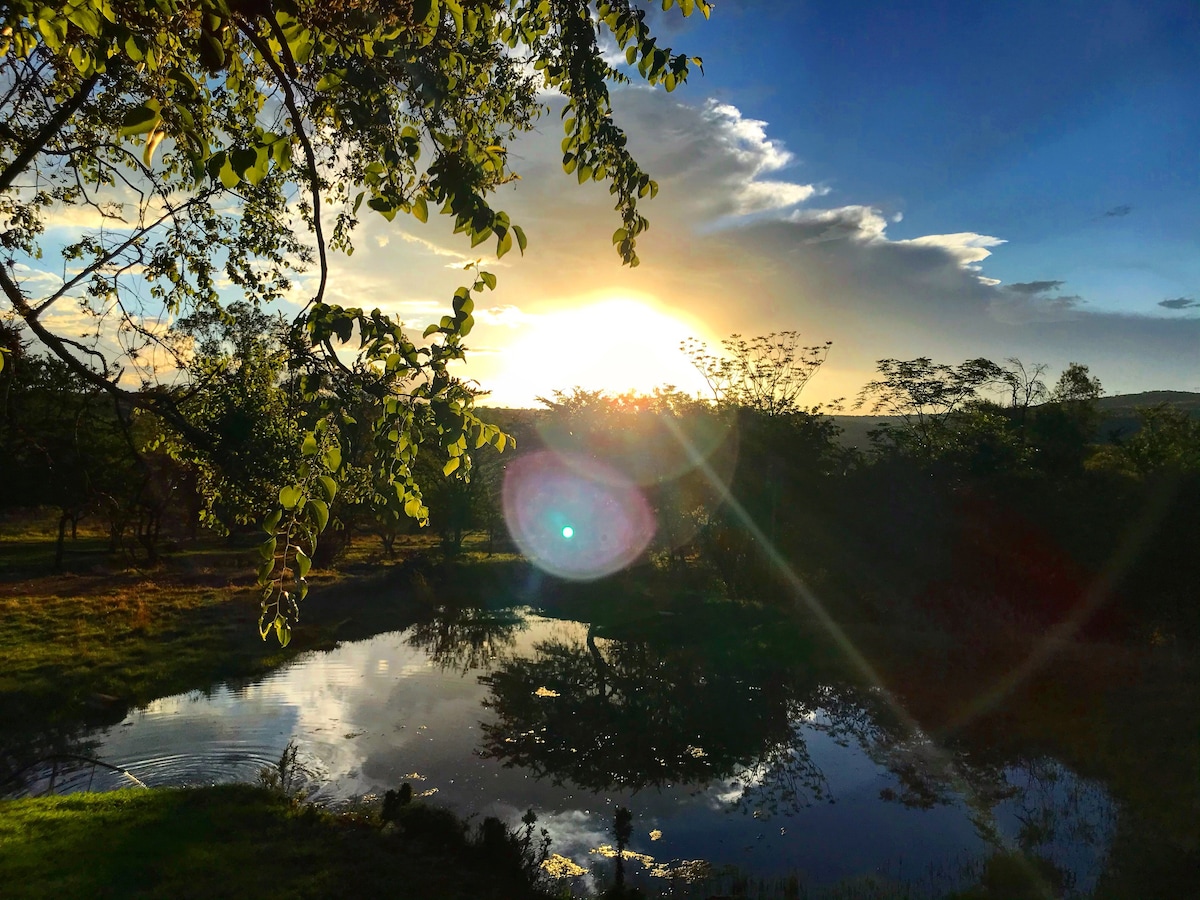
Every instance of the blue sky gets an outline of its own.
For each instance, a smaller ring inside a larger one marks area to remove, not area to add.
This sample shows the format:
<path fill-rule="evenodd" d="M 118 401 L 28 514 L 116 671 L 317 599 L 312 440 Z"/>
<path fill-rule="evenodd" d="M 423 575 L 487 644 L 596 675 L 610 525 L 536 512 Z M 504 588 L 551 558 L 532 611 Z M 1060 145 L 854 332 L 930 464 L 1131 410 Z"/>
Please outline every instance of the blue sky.
<path fill-rule="evenodd" d="M 1200 113 L 1200 3 L 1181 2 L 825 3 L 724 0 L 708 21 L 651 11 L 661 44 L 705 58 L 705 71 L 671 94 L 641 86 L 613 88 L 613 106 L 634 154 L 662 188 L 643 208 L 653 227 L 640 241 L 641 267 L 622 268 L 609 240 L 618 223 L 605 185 L 578 185 L 561 171 L 559 96 L 544 94 L 550 112 L 533 133 L 516 139 L 509 158 L 521 176 L 494 198 L 530 236 L 528 254 L 480 261 L 500 282 L 478 305 L 467 370 L 502 405 L 532 405 L 556 389 L 649 390 L 666 382 L 694 392 L 705 387 L 677 347 L 692 335 L 714 346 L 723 336 L 795 329 L 814 344 L 834 342 L 829 361 L 805 393 L 811 403 L 852 396 L 873 376 L 877 359 L 925 356 L 952 363 L 980 356 L 1048 364 L 1051 378 L 1071 361 L 1088 363 L 1110 393 L 1200 387 Z M 328 299 L 348 305 L 381 306 L 419 331 L 442 313 L 478 253 L 439 216 L 427 224 L 369 216 L 362 222 L 353 258 L 334 255 Z M 50 261 L 32 261 L 25 280 L 57 282 L 60 273 Z M 311 295 L 315 282 L 301 275 L 293 292 L 297 310 Z M 61 224 L 61 240 L 78 233 L 80 224 L 68 215 Z"/>
<path fill-rule="evenodd" d="M 865 203 L 905 217 L 889 231 L 900 238 L 933 232 L 976 231 L 1008 241 L 988 264 L 988 274 L 1007 282 L 1057 279 L 1099 308 L 1161 314 L 1158 300 L 1200 296 L 1200 101 L 1200 6 L 1193 2 L 1121 2 L 849 4 L 731 2 L 719 5 L 711 23 L 682 29 L 675 42 L 702 55 L 707 65 L 702 88 L 738 106 L 744 115 L 770 122 L 770 133 L 796 153 L 802 178 L 825 184 L 839 202 Z"/>

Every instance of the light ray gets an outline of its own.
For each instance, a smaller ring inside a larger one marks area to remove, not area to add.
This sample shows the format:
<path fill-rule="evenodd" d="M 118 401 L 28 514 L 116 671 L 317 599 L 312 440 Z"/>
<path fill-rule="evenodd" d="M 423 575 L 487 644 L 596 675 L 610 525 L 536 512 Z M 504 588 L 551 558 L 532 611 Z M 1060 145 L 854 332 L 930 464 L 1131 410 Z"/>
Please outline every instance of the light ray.
<path fill-rule="evenodd" d="M 692 459 L 695 466 L 711 484 L 732 511 L 739 522 L 764 549 L 771 564 L 784 579 L 797 601 L 812 614 L 853 666 L 876 690 L 911 738 L 929 747 L 934 760 L 948 777 L 950 784 L 968 800 L 968 804 L 980 816 L 986 816 L 990 821 L 974 820 L 986 839 L 1010 852 L 1016 849 L 1015 842 L 1003 837 L 992 809 L 985 805 L 970 783 L 960 774 L 952 758 L 906 709 L 893 692 L 887 687 L 880 674 L 828 612 L 818 598 L 756 523 L 751 515 L 710 467 L 707 460 L 693 446 L 677 424 L 667 419 L 668 427 Z M 1016 857 L 1028 875 L 1049 890 L 1049 884 L 1019 853 Z"/>

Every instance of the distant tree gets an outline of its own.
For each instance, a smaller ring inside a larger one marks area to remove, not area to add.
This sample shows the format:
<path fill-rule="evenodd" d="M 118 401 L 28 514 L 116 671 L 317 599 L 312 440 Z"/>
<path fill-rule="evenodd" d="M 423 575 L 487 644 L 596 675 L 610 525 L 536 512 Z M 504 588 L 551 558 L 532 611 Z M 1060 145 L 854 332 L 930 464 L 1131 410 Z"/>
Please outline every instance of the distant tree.
<path fill-rule="evenodd" d="M 293 481 L 303 416 L 283 382 L 287 359 L 288 326 L 280 316 L 268 314 L 259 305 L 244 301 L 230 304 L 227 315 L 211 310 L 200 311 L 180 321 L 179 328 L 192 342 L 193 353 L 186 366 L 188 382 L 198 388 L 184 391 L 177 402 L 189 420 L 212 436 L 210 448 L 201 454 L 165 421 L 163 446 L 175 459 L 197 472 L 197 487 L 201 500 L 201 522 L 223 534 L 236 526 L 253 523 L 275 502 L 280 490 Z"/>
<path fill-rule="evenodd" d="M 877 371 L 881 377 L 870 382 L 860 390 L 855 409 L 868 406 L 871 412 L 898 417 L 904 421 L 903 430 L 885 429 L 880 437 L 898 447 L 907 448 L 926 455 L 933 454 L 944 441 L 950 419 L 979 397 L 984 388 L 1011 385 L 1005 370 L 990 360 L 983 358 L 968 360 L 956 366 L 934 363 L 928 356 L 910 360 L 886 359 L 877 361 Z"/>
<path fill-rule="evenodd" d="M 1006 361 L 1001 378 L 1010 388 L 1010 407 L 1024 411 L 1046 400 L 1049 395 L 1049 390 L 1043 379 L 1048 367 L 1045 363 L 1039 363 L 1028 366 L 1018 358 L 1010 357 Z"/>
<path fill-rule="evenodd" d="M 681 349 L 705 379 L 717 404 L 756 410 L 773 416 L 803 411 L 799 404 L 800 394 L 828 358 L 832 342 L 809 346 L 801 346 L 799 331 L 782 331 L 746 339 L 736 333 L 721 342 L 724 353 L 711 353 L 705 343 L 693 338 L 681 342 Z"/>
<path fill-rule="evenodd" d="M 1049 389 L 1043 379 L 1048 367 L 1045 363 L 1039 363 L 1028 366 L 1018 358 L 1012 357 L 1006 359 L 1003 378 L 1009 388 L 1010 396 L 1009 409 L 1017 428 L 1020 441 L 1025 444 L 1027 437 L 1027 429 L 1031 409 L 1045 401 L 1049 396 Z"/>
<path fill-rule="evenodd" d="M 1087 463 L 1089 469 L 1121 472 L 1141 477 L 1159 472 L 1179 474 L 1186 472 L 1200 473 L 1200 420 L 1191 417 L 1185 411 L 1173 408 L 1166 404 L 1138 410 L 1139 427 L 1133 434 L 1117 443 L 1103 445 Z"/>
<path fill-rule="evenodd" d="M 1099 379 L 1091 375 L 1089 366 L 1072 361 L 1060 375 L 1054 387 L 1050 392 L 1050 400 L 1060 403 L 1091 403 L 1103 395 L 1103 389 Z"/>
<path fill-rule="evenodd" d="M 126 524 L 136 517 L 135 507 L 145 483 L 145 472 L 139 461 L 137 443 L 128 432 L 130 424 L 110 398 L 85 382 L 57 359 L 31 353 L 15 328 L 0 336 L 6 343 L 8 362 L 0 377 L 0 394 L 3 398 L 3 415 L 0 419 L 0 456 L 4 461 L 5 481 L 4 506 L 51 506 L 58 511 L 58 531 L 55 555 L 55 568 L 62 565 L 67 535 L 74 539 L 79 522 L 90 516 L 103 515 L 108 523 L 113 545 L 119 545 Z"/>
<path fill-rule="evenodd" d="M 618 394 L 576 388 L 571 392 L 555 391 L 550 398 L 538 398 L 549 408 L 540 414 L 538 437 L 543 444 L 570 456 L 599 462 L 636 483 L 656 513 L 658 525 L 652 551 L 663 554 L 674 563 L 682 564 L 686 547 L 696 533 L 700 518 L 722 502 L 723 481 L 711 477 L 714 469 L 729 475 L 737 445 L 735 409 L 716 409 L 667 385 L 646 393 L 632 391 Z"/>
<path fill-rule="evenodd" d="M 1049 400 L 1034 409 L 1028 427 L 1029 441 L 1036 449 L 1036 465 L 1043 471 L 1057 477 L 1072 476 L 1080 473 L 1095 441 L 1100 427 L 1101 417 L 1097 402 L 1103 391 L 1099 379 L 1091 375 L 1088 366 L 1072 362 L 1060 375 L 1049 394 Z"/>

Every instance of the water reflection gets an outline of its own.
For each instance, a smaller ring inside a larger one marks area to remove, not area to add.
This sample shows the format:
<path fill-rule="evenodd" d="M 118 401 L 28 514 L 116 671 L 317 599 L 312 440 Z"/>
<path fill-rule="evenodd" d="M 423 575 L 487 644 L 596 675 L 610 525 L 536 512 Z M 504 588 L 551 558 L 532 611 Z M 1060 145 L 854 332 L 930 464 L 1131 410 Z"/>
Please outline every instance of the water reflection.
<path fill-rule="evenodd" d="M 513 648 L 516 635 L 525 628 L 525 617 L 520 610 L 510 608 L 495 610 L 460 604 L 449 604 L 435 608 L 430 615 L 414 624 L 407 632 L 408 644 L 426 653 L 432 661 L 443 669 L 456 671 L 464 675 L 471 670 L 487 668 L 500 654 Z"/>
<path fill-rule="evenodd" d="M 638 638 L 599 637 L 595 626 L 589 627 L 584 637 L 546 639 L 533 645 L 531 656 L 508 656 L 479 680 L 490 689 L 484 704 L 495 718 L 483 724 L 482 756 L 593 791 L 703 785 L 736 774 L 756 785 L 753 795 L 761 805 L 804 805 L 826 795 L 825 777 L 811 759 L 799 723 L 810 718 L 815 708 L 808 699 L 819 687 L 810 668 L 782 665 L 780 647 L 762 647 L 758 630 L 747 628 L 748 644 L 732 636 L 715 644 L 679 638 L 681 630 L 653 621 L 637 631 Z M 751 802 L 749 794 L 741 794 L 739 800 Z"/>
<path fill-rule="evenodd" d="M 516 818 L 532 805 L 554 836 L 554 850 L 587 866 L 606 842 L 615 804 L 627 805 L 636 812 L 633 851 L 653 861 L 646 872 L 678 872 L 671 862 L 704 860 L 775 878 L 799 871 L 815 883 L 867 872 L 943 871 L 951 883 L 964 860 L 982 858 L 995 847 L 1021 847 L 1053 861 L 1081 890 L 1094 881 L 1111 840 L 1114 807 L 1104 790 L 1040 755 L 1002 765 L 957 760 L 973 790 L 965 796 L 924 748 L 888 719 L 881 700 L 828 665 L 808 638 L 764 610 L 699 605 L 686 615 L 650 615 L 633 622 L 601 617 L 591 624 L 542 618 L 524 609 L 491 610 L 461 604 L 438 606 L 405 630 L 309 655 L 257 682 L 164 698 L 110 726 L 82 734 L 94 754 L 153 786 L 251 779 L 294 738 L 319 799 L 331 802 L 386 790 L 406 781 L 460 812 Z M 79 771 L 74 777 L 56 771 L 56 789 L 122 786 L 120 777 Z M 44 768 L 26 783 L 25 792 L 44 790 L 50 773 Z"/>

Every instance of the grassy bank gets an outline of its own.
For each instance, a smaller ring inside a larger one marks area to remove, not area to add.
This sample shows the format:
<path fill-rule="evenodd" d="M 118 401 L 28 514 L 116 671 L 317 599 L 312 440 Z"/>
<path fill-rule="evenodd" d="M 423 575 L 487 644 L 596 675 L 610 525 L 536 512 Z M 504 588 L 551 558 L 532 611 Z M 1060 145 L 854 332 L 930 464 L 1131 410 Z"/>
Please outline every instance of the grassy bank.
<path fill-rule="evenodd" d="M 412 540 L 398 559 L 380 558 L 365 540 L 334 569 L 311 572 L 312 592 L 303 607 L 301 625 L 287 649 L 257 635 L 258 597 L 253 585 L 254 551 L 232 547 L 214 538 L 169 554 L 153 569 L 140 568 L 106 553 L 100 536 L 81 534 L 66 572 L 52 572 L 53 532 L 45 523 L 0 529 L 0 718 L 0 780 L 15 762 L 59 749 L 54 743 L 78 728 L 121 721 L 128 709 L 168 695 L 261 675 L 303 652 L 407 627 L 430 613 L 435 602 L 455 594 L 480 594 L 493 567 L 476 567 L 448 586 L 444 575 L 422 562 L 432 542 Z"/>
<path fill-rule="evenodd" d="M 84 794 L 0 803 L 0 892 L 7 898 L 269 898 L 383 897 L 428 900 L 432 898 L 544 898 L 529 886 L 517 860 L 468 837 L 464 825 L 449 814 L 417 805 L 407 807 L 397 823 L 381 829 L 376 815 L 335 814 L 297 805 L 278 793 L 242 784 L 200 789 L 134 789 L 102 794 Z"/>

